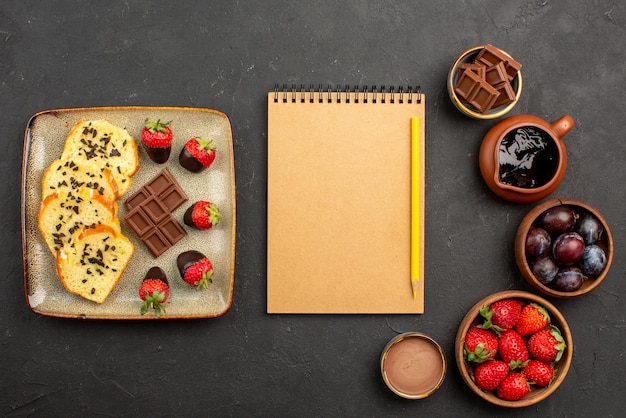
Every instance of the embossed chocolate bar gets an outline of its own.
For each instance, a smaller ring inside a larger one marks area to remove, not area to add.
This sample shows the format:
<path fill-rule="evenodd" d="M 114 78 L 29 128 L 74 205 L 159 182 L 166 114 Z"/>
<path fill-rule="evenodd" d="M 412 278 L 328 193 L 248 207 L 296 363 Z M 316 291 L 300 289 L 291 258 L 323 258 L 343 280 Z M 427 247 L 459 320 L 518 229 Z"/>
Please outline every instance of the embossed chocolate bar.
<path fill-rule="evenodd" d="M 459 75 L 466 71 L 472 71 L 482 79 L 484 79 L 486 74 L 486 68 L 483 64 L 469 63 L 465 63 L 463 64 L 459 64 Z"/>
<path fill-rule="evenodd" d="M 475 72 L 465 70 L 460 76 L 456 85 L 455 90 L 456 94 L 463 99 L 468 100 L 481 82 L 482 80 Z"/>
<path fill-rule="evenodd" d="M 189 199 L 166 167 L 124 202 L 129 212 L 124 219 L 129 226 L 142 241 L 156 258 L 185 236 L 186 232 L 180 223 L 173 217 L 172 212 Z"/>

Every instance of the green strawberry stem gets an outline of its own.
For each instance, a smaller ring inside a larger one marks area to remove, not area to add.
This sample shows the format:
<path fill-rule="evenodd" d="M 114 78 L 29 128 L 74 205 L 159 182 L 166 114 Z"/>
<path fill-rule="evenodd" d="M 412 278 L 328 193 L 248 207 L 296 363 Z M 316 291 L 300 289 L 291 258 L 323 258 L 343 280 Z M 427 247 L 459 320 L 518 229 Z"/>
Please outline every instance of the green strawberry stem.
<path fill-rule="evenodd" d="M 554 347 L 558 352 L 556 356 L 555 361 L 559 361 L 561 358 L 563 354 L 566 347 L 565 341 L 564 340 L 559 329 L 554 325 L 550 325 L 550 333 L 556 340 L 558 342 Z"/>
<path fill-rule="evenodd" d="M 536 308 L 545 319 L 548 322 L 550 322 L 550 316 L 547 310 L 542 306 L 538 304 L 533 302 L 531 305 Z"/>
<path fill-rule="evenodd" d="M 521 368 L 525 367 L 528 363 L 528 359 L 527 361 L 522 361 L 521 359 L 517 359 L 515 360 L 511 360 L 508 365 L 510 370 L 515 370 L 513 369 Z"/>
<path fill-rule="evenodd" d="M 213 282 L 212 281 L 213 270 L 211 270 L 207 272 L 203 272 L 202 275 L 201 279 L 195 282 L 194 285 L 196 286 L 196 290 L 198 290 L 203 287 L 203 288 L 208 289 L 208 284 Z"/>
<path fill-rule="evenodd" d="M 494 354 L 495 350 L 490 350 L 482 343 L 480 343 L 476 346 L 475 351 L 471 352 L 465 343 L 464 350 L 464 356 L 467 361 L 477 363 L 481 363 L 485 361 L 490 360 L 492 355 Z"/>
<path fill-rule="evenodd" d="M 165 308 L 162 304 L 165 297 L 165 293 L 155 290 L 151 297 L 148 291 L 145 292 L 145 302 L 141 308 L 141 316 L 148 312 L 149 309 L 154 309 L 157 317 L 161 317 L 161 313 L 166 314 Z"/>
<path fill-rule="evenodd" d="M 481 315 L 486 319 L 482 324 L 476 325 L 480 328 L 487 329 L 491 329 L 496 332 L 499 336 L 504 329 L 498 326 L 493 324 L 492 321 L 493 311 L 491 311 L 489 305 L 484 305 L 479 311 Z"/>
<path fill-rule="evenodd" d="M 200 150 L 204 149 L 208 151 L 214 150 L 215 148 L 212 143 L 212 140 L 205 140 L 205 139 L 201 137 L 197 137 L 195 138 L 198 143 L 198 149 Z"/>
<path fill-rule="evenodd" d="M 151 132 L 149 133 L 154 133 L 157 131 L 164 133 L 168 133 L 165 127 L 169 125 L 172 121 L 165 122 L 161 122 L 159 118 L 156 122 L 150 122 L 148 118 L 146 118 L 145 123 L 145 127 Z"/>
<path fill-rule="evenodd" d="M 217 225 L 220 221 L 221 220 L 221 216 L 218 209 L 214 204 L 206 205 L 206 209 L 208 213 L 209 220 L 213 226 Z"/>

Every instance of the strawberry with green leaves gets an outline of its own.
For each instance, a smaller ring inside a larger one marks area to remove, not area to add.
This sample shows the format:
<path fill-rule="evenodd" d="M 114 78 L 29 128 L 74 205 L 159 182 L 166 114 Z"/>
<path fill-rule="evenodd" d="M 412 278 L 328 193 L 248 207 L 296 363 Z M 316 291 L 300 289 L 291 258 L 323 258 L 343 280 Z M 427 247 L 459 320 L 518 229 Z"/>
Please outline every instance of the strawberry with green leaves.
<path fill-rule="evenodd" d="M 509 367 L 505 362 L 498 360 L 490 360 L 479 364 L 474 369 L 472 377 L 476 385 L 483 390 L 487 391 L 491 391 L 497 388 L 509 373 Z"/>
<path fill-rule="evenodd" d="M 480 313 L 485 319 L 485 320 L 481 327 L 488 329 L 490 328 L 499 333 L 504 330 L 513 328 L 516 324 L 521 314 L 522 306 L 521 302 L 515 299 L 505 299 L 494 302 L 490 305 L 486 305 L 481 308 Z"/>
<path fill-rule="evenodd" d="M 189 207 L 186 211 L 183 218 L 185 224 L 191 227 L 202 230 L 206 230 L 218 224 L 221 219 L 221 215 L 216 205 L 208 201 L 198 201 Z"/>
<path fill-rule="evenodd" d="M 554 376 L 554 370 L 551 365 L 541 361 L 532 359 L 522 368 L 522 374 L 524 374 L 530 384 L 534 384 L 541 387 L 545 387 L 550 384 Z"/>
<path fill-rule="evenodd" d="M 510 401 L 516 401 L 521 399 L 531 391 L 526 377 L 522 373 L 516 372 L 511 372 L 503 381 L 497 389 L 496 393 L 499 398 Z"/>
<path fill-rule="evenodd" d="M 469 329 L 464 338 L 464 357 L 468 362 L 479 363 L 495 358 L 498 351 L 498 338 L 496 334 L 490 330 L 484 329 L 477 326 L 474 326 Z"/>
<path fill-rule="evenodd" d="M 514 330 L 504 330 L 498 338 L 499 355 L 502 360 L 508 364 L 511 369 L 522 366 L 523 362 L 528 361 L 529 355 L 528 350 L 523 339 L 519 333 Z"/>
<path fill-rule="evenodd" d="M 203 288 L 208 289 L 210 283 L 212 283 L 213 270 L 213 266 L 210 260 L 200 252 L 194 250 L 190 250 L 180 254 L 177 259 L 177 265 L 182 278 L 185 282 L 191 286 L 195 286 L 197 290 Z"/>
<path fill-rule="evenodd" d="M 216 157 L 216 150 L 211 140 L 206 140 L 200 137 L 196 137 L 189 139 L 181 151 L 179 158 L 180 165 L 194 173 L 199 172 L 208 167 L 212 164 Z"/>
<path fill-rule="evenodd" d="M 531 356 L 536 359 L 545 362 L 551 362 L 560 360 L 566 347 L 566 345 L 559 329 L 555 326 L 551 324 L 550 328 L 539 331 L 531 336 L 528 341 L 528 349 Z"/>
<path fill-rule="evenodd" d="M 523 307 L 520 317 L 515 327 L 516 331 L 521 335 L 524 336 L 533 334 L 547 327 L 550 323 L 550 316 L 546 309 L 542 306 L 536 303 L 529 303 Z"/>
<path fill-rule="evenodd" d="M 141 141 L 149 157 L 155 162 L 159 164 L 165 163 L 169 158 L 173 136 L 170 126 L 171 122 L 163 122 L 159 119 L 155 122 L 150 121 L 147 117 L 145 121 L 145 125 L 141 132 Z"/>
<path fill-rule="evenodd" d="M 144 302 L 140 310 L 141 315 L 146 314 L 150 309 L 154 309 L 156 317 L 159 317 L 166 312 L 164 306 L 169 297 L 169 288 L 168 281 L 164 272 L 160 267 L 152 267 L 147 273 L 141 284 L 138 292 L 139 296 Z"/>

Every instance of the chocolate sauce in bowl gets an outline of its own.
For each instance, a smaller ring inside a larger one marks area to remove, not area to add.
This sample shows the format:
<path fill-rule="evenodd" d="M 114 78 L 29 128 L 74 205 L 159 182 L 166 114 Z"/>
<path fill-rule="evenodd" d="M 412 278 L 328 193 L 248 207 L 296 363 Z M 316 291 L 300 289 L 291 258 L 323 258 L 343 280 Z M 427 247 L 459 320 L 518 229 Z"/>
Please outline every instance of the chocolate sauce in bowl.
<path fill-rule="evenodd" d="M 529 189 L 541 187 L 549 182 L 556 174 L 559 162 L 559 154 L 554 139 L 544 130 L 535 126 L 522 126 L 510 130 L 502 139 L 499 145 L 498 157 L 499 165 L 499 181 L 503 184 Z"/>
<path fill-rule="evenodd" d="M 408 333 L 395 337 L 384 350 L 381 362 L 383 377 L 390 389 L 400 396 L 411 399 L 420 399 L 428 396 L 440 386 L 444 378 L 446 370 L 445 356 L 436 342 L 428 337 L 415 333 Z"/>

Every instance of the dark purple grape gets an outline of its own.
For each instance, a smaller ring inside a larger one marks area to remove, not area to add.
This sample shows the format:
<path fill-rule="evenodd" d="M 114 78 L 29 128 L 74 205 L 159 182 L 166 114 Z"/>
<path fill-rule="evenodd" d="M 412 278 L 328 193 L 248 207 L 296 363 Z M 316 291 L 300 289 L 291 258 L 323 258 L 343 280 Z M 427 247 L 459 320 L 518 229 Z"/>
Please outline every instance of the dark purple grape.
<path fill-rule="evenodd" d="M 577 267 L 573 266 L 569 266 L 563 268 L 559 271 L 554 279 L 551 284 L 551 287 L 557 290 L 566 292 L 570 292 L 578 290 L 582 286 L 584 279 L 582 271 Z"/>
<path fill-rule="evenodd" d="M 578 233 L 572 232 L 568 232 L 563 234 L 562 234 L 554 240 L 553 251 L 553 255 L 557 263 L 561 266 L 567 266 L 572 265 L 579 261 L 582 256 L 585 245 L 582 237 Z"/>
<path fill-rule="evenodd" d="M 574 226 L 576 218 L 573 210 L 569 206 L 561 205 L 549 209 L 544 212 L 540 219 L 539 226 L 546 230 L 550 235 L 558 235 L 572 230 Z"/>
<path fill-rule="evenodd" d="M 554 279 L 559 270 L 559 267 L 552 257 L 548 255 L 541 255 L 530 262 L 529 266 L 533 274 L 541 283 L 545 285 L 549 285 Z"/>
<path fill-rule="evenodd" d="M 607 262 L 607 258 L 605 252 L 601 248 L 596 245 L 588 245 L 584 250 L 579 265 L 584 275 L 591 277 L 596 277 L 600 275 L 606 266 Z"/>
<path fill-rule="evenodd" d="M 542 254 L 546 254 L 551 247 L 551 239 L 547 231 L 541 228 L 533 227 L 528 231 L 526 238 L 525 245 L 526 256 L 531 257 L 536 257 Z"/>
<path fill-rule="evenodd" d="M 603 226 L 596 217 L 590 214 L 584 214 L 577 220 L 576 225 L 574 230 L 582 236 L 584 240 L 586 245 L 594 244 L 598 242 L 602 236 L 603 232 Z"/>

